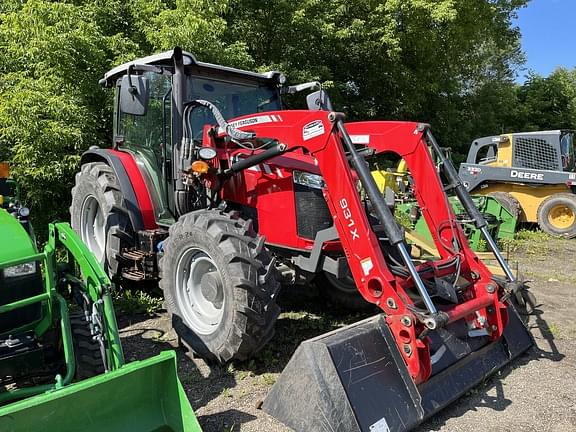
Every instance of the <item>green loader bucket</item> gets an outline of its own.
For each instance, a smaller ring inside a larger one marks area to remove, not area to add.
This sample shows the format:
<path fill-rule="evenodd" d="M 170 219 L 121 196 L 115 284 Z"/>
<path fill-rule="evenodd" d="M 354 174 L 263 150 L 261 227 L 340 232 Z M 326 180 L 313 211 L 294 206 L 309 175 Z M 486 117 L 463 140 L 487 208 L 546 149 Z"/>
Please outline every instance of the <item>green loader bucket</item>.
<path fill-rule="evenodd" d="M 94 377 L 59 389 L 7 405 L 0 408 L 0 431 L 35 432 L 70 432 L 74 431 L 95 432 L 195 432 L 201 430 L 181 384 L 177 376 L 175 352 L 169 351 L 149 359 L 128 364 L 115 371 Z"/>

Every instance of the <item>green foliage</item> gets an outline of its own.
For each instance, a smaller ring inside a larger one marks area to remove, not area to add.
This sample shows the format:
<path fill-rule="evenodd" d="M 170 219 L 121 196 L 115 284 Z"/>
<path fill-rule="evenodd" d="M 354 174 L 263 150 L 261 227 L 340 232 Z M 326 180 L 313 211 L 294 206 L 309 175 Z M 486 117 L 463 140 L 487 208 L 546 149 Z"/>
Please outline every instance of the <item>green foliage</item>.
<path fill-rule="evenodd" d="M 519 46 L 519 31 L 511 24 L 517 11 L 529 0 L 397 0 L 377 1 L 353 0 L 97 0 L 3 0 L 0 5 L 0 159 L 10 160 L 40 228 L 53 218 L 66 219 L 74 173 L 78 168 L 79 155 L 91 145 L 107 146 L 111 132 L 111 92 L 102 90 L 97 83 L 106 70 L 120 63 L 178 45 L 196 55 L 200 60 L 249 69 L 282 70 L 293 83 L 320 79 L 329 89 L 336 106 L 351 119 L 409 119 L 430 122 L 442 144 L 453 148 L 455 159 L 461 160 L 473 138 L 500 132 L 576 126 L 576 72 L 560 69 L 547 78 L 532 75 L 524 86 L 513 84 L 514 69 L 524 61 Z"/>
<path fill-rule="evenodd" d="M 531 73 L 527 82 L 518 89 L 518 102 L 520 109 L 518 115 L 521 130 L 530 131 L 565 128 L 572 129 L 576 127 L 576 69 L 570 70 L 559 68 L 546 78 Z"/>
<path fill-rule="evenodd" d="M 559 238 L 555 237 L 540 230 L 531 230 L 523 229 L 516 232 L 513 239 L 501 239 L 499 242 L 502 249 L 503 250 L 514 253 L 519 252 L 523 252 L 529 255 L 544 255 L 557 246 L 555 242 L 558 241 L 563 241 Z"/>
<path fill-rule="evenodd" d="M 162 307 L 162 298 L 156 297 L 145 292 L 141 291 L 119 290 L 114 295 L 114 304 L 118 312 L 122 312 L 127 315 L 142 314 L 146 314 L 150 315 L 159 311 Z"/>
<path fill-rule="evenodd" d="M 129 43 L 123 44 L 106 34 L 97 24 L 98 10 L 69 3 L 30 0 L 26 2 L 9 2 L 0 16 L 0 144 L 0 157 L 12 161 L 14 174 L 25 192 L 27 204 L 33 208 L 39 227 L 44 227 L 49 220 L 66 217 L 70 190 L 81 153 L 91 145 L 102 144 L 108 134 L 108 129 L 105 125 L 109 118 L 109 97 L 98 85 L 98 78 L 116 57 L 116 50 L 125 51 L 130 47 Z"/>

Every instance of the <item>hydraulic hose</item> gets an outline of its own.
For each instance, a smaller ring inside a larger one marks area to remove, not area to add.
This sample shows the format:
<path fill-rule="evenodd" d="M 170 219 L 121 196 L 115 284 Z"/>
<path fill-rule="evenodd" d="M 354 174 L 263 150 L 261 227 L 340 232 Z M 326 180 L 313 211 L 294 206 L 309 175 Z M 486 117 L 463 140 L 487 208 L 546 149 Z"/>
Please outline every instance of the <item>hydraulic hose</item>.
<path fill-rule="evenodd" d="M 278 143 L 272 147 L 260 153 L 250 156 L 235 163 L 230 166 L 230 168 L 225 171 L 226 175 L 238 173 L 239 172 L 262 163 L 267 160 L 279 155 L 285 152 L 287 148 L 286 144 Z"/>
<path fill-rule="evenodd" d="M 506 275 L 510 282 L 515 282 L 516 278 L 513 273 L 508 264 L 502 255 L 496 243 L 488 231 L 488 224 L 482 213 L 478 209 L 475 205 L 468 191 L 461 181 L 451 160 L 447 158 L 440 148 L 436 140 L 427 125 L 423 125 L 426 129 L 425 134 L 428 141 L 440 159 L 443 172 L 469 216 L 474 220 L 476 226 L 481 232 L 495 256 L 500 266 Z"/>
<path fill-rule="evenodd" d="M 255 133 L 247 132 L 242 131 L 233 127 L 226 121 L 221 113 L 215 105 L 208 101 L 204 100 L 193 100 L 185 105 L 192 105 L 201 106 L 205 107 L 209 109 L 213 115 L 219 127 L 228 135 L 232 138 L 238 140 L 245 140 L 252 139 L 256 136 Z"/>
<path fill-rule="evenodd" d="M 436 328 L 438 324 L 436 317 L 438 311 L 429 295 L 423 282 L 404 244 L 404 236 L 395 219 L 392 213 L 386 204 L 364 160 L 356 150 L 354 145 L 345 127 L 342 119 L 344 115 L 332 112 L 328 116 L 330 121 L 334 122 L 344 142 L 346 148 L 350 154 L 350 161 L 354 167 L 380 221 L 389 240 L 389 242 L 397 248 L 420 295 L 428 311 L 433 317 L 424 324 L 432 328 Z"/>

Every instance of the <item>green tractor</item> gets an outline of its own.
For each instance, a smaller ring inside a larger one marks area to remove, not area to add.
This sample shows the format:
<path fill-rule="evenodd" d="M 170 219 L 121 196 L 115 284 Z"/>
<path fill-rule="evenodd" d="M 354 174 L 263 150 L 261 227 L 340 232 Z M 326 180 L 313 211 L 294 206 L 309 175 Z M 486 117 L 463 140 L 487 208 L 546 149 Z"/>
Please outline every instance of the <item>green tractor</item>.
<path fill-rule="evenodd" d="M 473 195 L 472 198 L 476 206 L 484 216 L 488 224 L 488 229 L 492 236 L 499 241 L 513 239 L 515 234 L 518 218 L 518 214 L 512 209 L 507 208 L 495 197 L 491 196 Z M 471 247 L 475 252 L 484 252 L 489 251 L 488 246 L 484 240 L 480 231 L 469 218 L 465 210 L 460 204 L 456 197 L 449 197 L 449 202 L 453 209 L 457 219 L 465 233 Z M 425 239 L 431 243 L 432 237 L 419 208 L 416 200 L 408 200 L 396 205 L 396 215 L 403 214 L 410 220 L 410 228 Z"/>
<path fill-rule="evenodd" d="M 179 431 L 183 432 L 200 431 L 200 427 L 177 376 L 175 352 L 165 352 L 144 361 L 125 363 L 111 297 L 111 282 L 92 255 L 68 224 L 58 223 L 49 225 L 49 237 L 42 253 L 36 247 L 28 217 L 29 211 L 14 199 L 5 200 L 3 194 L 0 212 L 0 237 L 4 245 L 0 248 L 0 431 L 143 431 Z"/>

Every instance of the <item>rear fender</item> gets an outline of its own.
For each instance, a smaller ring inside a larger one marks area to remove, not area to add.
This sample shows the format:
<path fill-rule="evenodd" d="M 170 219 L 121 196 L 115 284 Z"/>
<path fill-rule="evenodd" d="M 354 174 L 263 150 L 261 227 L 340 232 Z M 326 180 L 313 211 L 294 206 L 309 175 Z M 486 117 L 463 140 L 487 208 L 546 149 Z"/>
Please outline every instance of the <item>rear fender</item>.
<path fill-rule="evenodd" d="M 116 150 L 95 148 L 89 150 L 82 155 L 81 160 L 81 164 L 92 162 L 101 161 L 107 163 L 113 170 L 119 182 L 123 196 L 124 208 L 119 210 L 126 212 L 128 215 L 134 231 L 149 229 L 153 229 L 157 227 L 150 195 L 143 178 L 133 157 L 130 153 Z"/>

